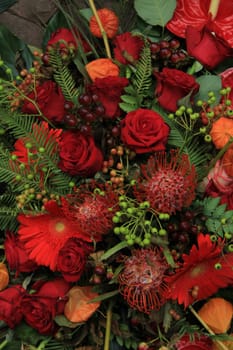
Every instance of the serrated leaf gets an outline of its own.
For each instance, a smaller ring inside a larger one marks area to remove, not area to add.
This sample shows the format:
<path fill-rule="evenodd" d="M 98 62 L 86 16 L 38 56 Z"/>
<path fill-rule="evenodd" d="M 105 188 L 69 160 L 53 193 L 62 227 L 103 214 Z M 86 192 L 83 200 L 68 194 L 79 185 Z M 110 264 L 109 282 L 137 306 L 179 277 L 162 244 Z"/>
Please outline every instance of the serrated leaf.
<path fill-rule="evenodd" d="M 127 113 L 131 111 L 135 110 L 139 107 L 137 105 L 127 104 L 129 103 L 121 102 L 123 103 L 119 103 L 120 108 L 125 112 Z"/>
<path fill-rule="evenodd" d="M 134 96 L 136 95 L 136 91 L 134 87 L 131 85 L 129 85 L 125 87 L 124 90 L 126 92 L 131 95 L 135 95 Z"/>
<path fill-rule="evenodd" d="M 221 217 L 225 211 L 226 209 L 226 204 L 222 204 L 222 205 L 217 206 L 213 214 L 215 218 L 216 217 Z"/>
<path fill-rule="evenodd" d="M 222 237 L 222 227 L 220 221 L 217 219 L 208 218 L 205 223 L 206 226 L 209 232 L 216 233 L 220 236 Z"/>
<path fill-rule="evenodd" d="M 227 212 L 226 210 L 222 217 L 226 219 L 227 220 L 231 219 L 232 221 L 233 219 L 233 210 L 228 210 Z"/>
<path fill-rule="evenodd" d="M 220 197 L 216 197 L 216 198 L 209 197 L 204 203 L 203 214 L 209 216 L 211 216 L 214 210 L 215 210 L 218 205 L 220 201 Z"/>
<path fill-rule="evenodd" d="M 136 105 L 137 103 L 137 101 L 136 97 L 129 95 L 121 95 L 121 100 L 127 103 L 128 104 Z"/>
<path fill-rule="evenodd" d="M 167 1 L 161 0 L 135 0 L 134 6 L 137 13 L 146 23 L 153 25 L 158 25 L 164 28 L 168 21 L 172 18 L 174 11 L 176 7 L 176 0 L 165 0 Z"/>
<path fill-rule="evenodd" d="M 233 234 L 233 224 L 225 224 L 224 226 L 223 224 L 223 229 L 224 233 L 228 233 Z"/>

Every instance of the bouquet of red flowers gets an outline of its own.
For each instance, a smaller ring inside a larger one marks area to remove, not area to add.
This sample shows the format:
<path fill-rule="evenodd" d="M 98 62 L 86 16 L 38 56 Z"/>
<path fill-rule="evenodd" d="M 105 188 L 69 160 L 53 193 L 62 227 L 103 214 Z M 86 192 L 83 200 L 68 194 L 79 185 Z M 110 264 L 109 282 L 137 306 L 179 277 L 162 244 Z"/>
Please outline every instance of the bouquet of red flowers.
<path fill-rule="evenodd" d="M 1 237 L 0 290 L 0 349 L 77 350 L 109 349 L 160 350 L 224 350 L 233 348 L 231 320 L 233 313 L 233 131 L 233 3 L 219 0 L 113 1 L 111 7 L 89 0 L 89 6 L 80 8 L 72 0 L 57 2 L 58 11 L 47 24 L 41 49 L 30 48 L 1 25 L 0 88 L 0 222 Z"/>

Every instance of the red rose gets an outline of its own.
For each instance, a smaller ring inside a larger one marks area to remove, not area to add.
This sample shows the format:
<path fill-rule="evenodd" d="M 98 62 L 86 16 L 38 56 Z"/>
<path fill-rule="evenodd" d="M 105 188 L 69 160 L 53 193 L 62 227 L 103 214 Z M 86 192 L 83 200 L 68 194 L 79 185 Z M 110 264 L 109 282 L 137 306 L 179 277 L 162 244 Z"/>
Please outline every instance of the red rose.
<path fill-rule="evenodd" d="M 184 97 L 191 93 L 191 96 L 197 93 L 199 89 L 199 85 L 193 76 L 186 73 L 177 69 L 163 68 L 162 72 L 155 73 L 157 80 L 157 85 L 155 90 L 155 94 L 158 99 L 159 104 L 165 109 L 174 113 L 177 109 L 177 102 Z"/>
<path fill-rule="evenodd" d="M 95 145 L 94 138 L 90 135 L 85 135 L 79 132 L 70 131 L 66 131 L 61 134 L 61 140 L 59 144 L 60 151 L 59 152 L 60 159 L 59 166 L 61 170 L 70 174 L 70 175 L 77 176 L 92 177 L 94 174 L 102 169 L 103 159 L 103 155 L 100 149 Z"/>
<path fill-rule="evenodd" d="M 89 52 L 91 49 L 89 45 L 83 39 L 80 35 L 75 28 L 72 32 L 70 29 L 66 28 L 60 28 L 51 34 L 51 35 L 49 40 L 47 44 L 47 47 L 56 45 L 59 41 L 59 47 L 61 51 L 66 48 L 69 47 L 73 49 L 73 48 L 77 48 L 79 40 L 82 44 L 84 51 L 85 52 Z M 76 32 L 76 35 L 74 35 L 74 32 Z"/>
<path fill-rule="evenodd" d="M 26 292 L 24 288 L 20 285 L 15 285 L 11 287 L 4 290 L 0 292 L 0 320 L 3 320 L 10 328 L 14 328 L 17 324 L 19 324 L 23 317 L 22 309 L 21 307 L 21 303 L 22 299 Z"/>
<path fill-rule="evenodd" d="M 121 122 L 121 138 L 125 145 L 134 151 L 139 154 L 155 151 L 159 151 L 164 150 L 167 140 L 169 132 L 169 127 L 165 123 L 163 119 L 159 114 L 152 110 L 146 109 L 139 109 L 134 111 L 129 112 L 126 116 Z"/>
<path fill-rule="evenodd" d="M 141 50 L 144 45 L 144 43 L 142 39 L 138 36 L 136 35 L 132 35 L 129 31 L 124 33 L 117 36 L 116 37 L 113 43 L 115 45 L 114 52 L 115 59 L 119 61 L 121 63 L 125 65 L 128 63 L 131 63 L 139 59 Z"/>
<path fill-rule="evenodd" d="M 40 85 L 36 87 L 36 91 L 29 93 L 28 97 L 36 102 L 40 110 L 47 119 L 52 122 L 58 123 L 63 121 L 64 111 L 64 105 L 65 99 L 63 95 L 60 87 L 58 87 L 56 83 L 50 80 L 44 82 Z M 22 108 L 23 113 L 34 114 L 39 114 L 35 107 L 29 100 L 25 99 Z"/>
<path fill-rule="evenodd" d="M 213 344 L 210 338 L 205 336 L 196 336 L 194 340 L 191 340 L 189 334 L 186 334 L 179 339 L 175 345 L 176 349 L 179 350 L 211 350 L 213 345 Z"/>
<path fill-rule="evenodd" d="M 79 280 L 82 273 L 85 267 L 87 257 L 91 250 L 89 246 L 84 242 L 80 241 L 80 239 L 70 238 L 66 243 L 59 253 L 58 257 L 57 266 L 57 270 L 61 272 L 65 280 L 69 282 L 76 282 Z"/>
<path fill-rule="evenodd" d="M 121 102 L 120 96 L 122 95 L 123 89 L 127 86 L 129 82 L 127 78 L 114 76 L 109 76 L 104 78 L 96 78 L 92 86 L 90 86 L 90 91 L 98 95 L 101 102 L 105 109 L 105 116 L 109 118 L 115 118 L 120 116 L 121 112 L 119 106 L 120 100 Z"/>
<path fill-rule="evenodd" d="M 29 257 L 25 249 L 24 245 L 19 239 L 17 236 L 10 232 L 7 232 L 6 237 L 4 244 L 5 253 L 7 262 L 11 270 L 16 270 L 17 274 L 21 272 L 30 272 L 36 269 L 37 265 L 33 260 L 29 259 Z"/>
<path fill-rule="evenodd" d="M 201 29 L 191 26 L 187 26 L 186 31 L 186 40 L 187 50 L 189 55 L 194 57 L 203 65 L 209 69 L 213 69 L 215 67 L 227 57 L 233 55 L 233 50 L 220 38 L 215 34 L 214 34 L 208 29 L 205 26 Z"/>
<path fill-rule="evenodd" d="M 29 325 L 40 333 L 43 334 L 50 334 L 54 332 L 56 328 L 56 326 L 53 320 L 56 315 L 63 313 L 64 307 L 67 300 L 66 295 L 70 287 L 68 283 L 61 279 L 56 280 L 42 283 L 41 281 L 33 286 L 36 291 L 35 293 L 26 295 L 24 297 L 21 304 L 25 321 Z"/>

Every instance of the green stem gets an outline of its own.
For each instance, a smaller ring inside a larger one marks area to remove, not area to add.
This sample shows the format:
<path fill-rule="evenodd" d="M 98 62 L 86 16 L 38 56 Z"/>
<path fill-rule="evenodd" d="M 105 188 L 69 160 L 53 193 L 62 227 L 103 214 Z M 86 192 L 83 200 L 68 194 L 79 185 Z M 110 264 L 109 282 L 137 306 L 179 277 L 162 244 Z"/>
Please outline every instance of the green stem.
<path fill-rule="evenodd" d="M 202 325 L 209 333 L 209 334 L 214 335 L 216 335 L 205 322 L 198 314 L 192 306 L 191 304 L 189 307 L 189 308 L 192 313 Z M 222 350 L 228 350 L 228 349 L 224 344 L 224 343 L 219 340 L 215 340 L 216 342 Z"/>
<path fill-rule="evenodd" d="M 112 304 L 110 304 L 107 311 L 107 317 L 106 326 L 105 335 L 104 350 L 110 350 L 110 339 L 111 329 L 112 313 Z"/>
<path fill-rule="evenodd" d="M 98 14 L 97 10 L 95 6 L 94 0 L 89 0 L 89 4 L 92 11 L 96 19 L 98 25 L 100 29 L 103 39 L 106 51 L 107 56 L 110 60 L 111 58 L 111 53 L 109 44 L 106 32 L 105 31 L 101 21 Z"/>
<path fill-rule="evenodd" d="M 215 157 L 210 163 L 207 169 L 206 168 L 206 173 L 208 176 L 209 171 L 213 168 L 217 161 L 221 159 L 224 154 L 229 148 L 232 145 L 233 141 L 233 137 L 230 137 L 229 141 L 225 144 L 225 145 L 218 153 Z"/>
<path fill-rule="evenodd" d="M 2 349 L 9 343 L 8 340 L 5 339 L 0 345 L 0 350 Z"/>

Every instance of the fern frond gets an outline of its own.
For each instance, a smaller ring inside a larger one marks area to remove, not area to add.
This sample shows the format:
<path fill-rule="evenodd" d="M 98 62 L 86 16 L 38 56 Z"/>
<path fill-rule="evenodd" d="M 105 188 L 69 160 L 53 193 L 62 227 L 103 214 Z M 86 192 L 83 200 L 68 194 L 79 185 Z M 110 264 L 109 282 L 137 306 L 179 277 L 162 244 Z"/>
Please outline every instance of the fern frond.
<path fill-rule="evenodd" d="M 133 84 L 136 89 L 138 95 L 142 95 L 144 97 L 148 96 L 148 91 L 150 90 L 152 83 L 152 78 L 151 74 L 152 70 L 151 51 L 149 46 L 146 42 L 145 45 L 142 51 L 141 56 L 137 65 L 135 75 L 133 79 Z"/>
<path fill-rule="evenodd" d="M 50 61 L 49 61 L 54 70 L 54 74 L 53 75 L 56 82 L 61 88 L 64 96 L 68 101 L 74 101 L 74 97 L 75 99 L 79 95 L 79 91 L 77 87 L 74 79 L 67 65 L 65 65 L 63 59 L 62 61 L 61 55 L 55 50 L 53 50 L 49 52 Z"/>
<path fill-rule="evenodd" d="M 10 208 L 7 206 L 0 206 L 0 227 L 2 231 L 7 230 L 13 231 L 14 233 L 17 229 L 18 225 L 17 217 L 18 213 L 18 209 L 16 208 Z"/>
<path fill-rule="evenodd" d="M 20 138 L 25 137 L 31 132 L 33 123 L 35 123 L 37 119 L 37 117 L 30 115 L 23 115 L 16 112 L 11 112 L 4 109 L 0 109 L 0 122 L 8 126 L 8 128 L 11 134 L 16 138 Z"/>
<path fill-rule="evenodd" d="M 185 153 L 189 156 L 190 161 L 195 167 L 199 180 L 203 178 L 206 174 L 206 163 L 208 156 L 206 150 L 206 144 L 200 144 L 199 140 L 192 137 L 188 142 L 187 139 L 187 135 L 183 129 L 178 125 L 168 118 L 167 114 L 162 110 L 163 109 L 156 105 L 152 107 L 156 111 L 162 116 L 165 122 L 169 125 L 170 129 L 168 140 L 168 144 L 172 147 L 179 148 Z"/>

